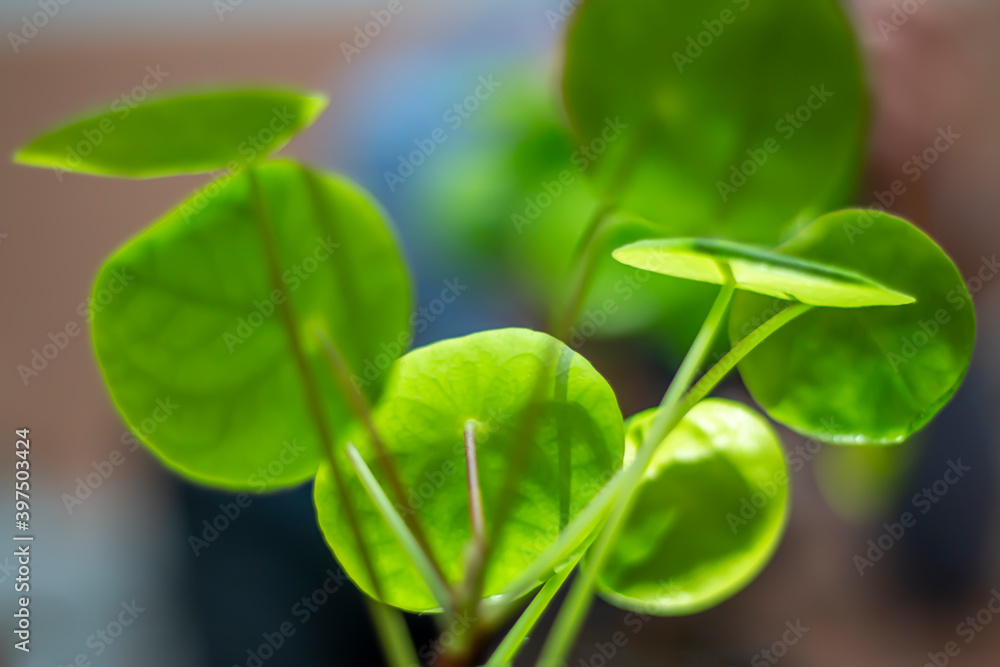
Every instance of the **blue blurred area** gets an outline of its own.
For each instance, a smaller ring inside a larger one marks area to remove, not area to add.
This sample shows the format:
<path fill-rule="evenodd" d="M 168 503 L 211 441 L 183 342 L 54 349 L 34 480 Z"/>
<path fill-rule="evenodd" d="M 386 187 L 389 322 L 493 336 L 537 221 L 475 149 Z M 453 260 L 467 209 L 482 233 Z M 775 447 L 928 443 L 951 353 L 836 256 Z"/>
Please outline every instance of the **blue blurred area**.
<path fill-rule="evenodd" d="M 460 17 L 437 9 L 437 19 L 425 19 L 433 37 L 405 44 L 405 48 L 365 50 L 348 68 L 347 85 L 336 90 L 329 114 L 338 128 L 350 128 L 343 134 L 333 131 L 332 162 L 371 191 L 389 212 L 397 226 L 417 285 L 417 305 L 426 305 L 439 297 L 447 282 L 457 280 L 468 289 L 415 338 L 415 345 L 489 328 L 533 324 L 511 291 L 466 257 L 442 250 L 424 230 L 431 224 L 424 211 L 414 207 L 414 187 L 420 187 L 416 176 L 388 183 L 386 173 L 400 173 L 401 157 L 407 162 L 414 151 L 428 156 L 416 171 L 475 140 L 466 118 L 453 110 L 487 80 L 500 82 L 494 93 L 502 97 L 511 86 L 504 82 L 504 73 L 530 63 L 534 68 L 544 67 L 562 33 L 546 16 L 547 3 L 521 1 L 501 3 L 477 3 L 471 12 L 467 6 Z M 469 113 L 468 117 L 484 112 L 481 107 Z M 436 11 L 432 6 L 422 6 L 419 11 Z M 485 99 L 482 107 L 498 101 Z M 433 153 L 420 147 L 433 146 Z"/>

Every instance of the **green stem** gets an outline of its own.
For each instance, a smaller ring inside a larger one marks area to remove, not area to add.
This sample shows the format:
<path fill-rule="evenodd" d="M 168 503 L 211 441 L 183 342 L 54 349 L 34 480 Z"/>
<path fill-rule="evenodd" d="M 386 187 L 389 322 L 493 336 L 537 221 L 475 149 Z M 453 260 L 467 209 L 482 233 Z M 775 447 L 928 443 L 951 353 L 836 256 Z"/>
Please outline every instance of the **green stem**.
<path fill-rule="evenodd" d="M 543 404 L 542 400 L 548 389 L 553 370 L 561 357 L 559 344 L 553 340 L 547 347 L 546 354 L 538 368 L 531 395 L 523 410 L 513 440 L 514 445 L 511 451 L 504 480 L 493 508 L 492 532 L 487 535 L 482 552 L 482 563 L 487 563 L 493 550 L 502 538 L 502 533 L 514 509 L 514 503 L 520 488 L 520 480 L 532 450 L 534 429 L 540 417 Z M 485 585 L 486 567 L 480 567 L 475 577 L 469 584 L 471 603 L 475 603 L 482 598 Z"/>
<path fill-rule="evenodd" d="M 772 317 L 740 341 L 710 369 L 702 377 L 691 389 L 685 399 L 685 403 L 692 407 L 708 395 L 729 372 L 748 354 L 777 330 L 798 317 L 812 310 L 815 306 L 802 303 L 796 303 L 786 308 Z"/>
<path fill-rule="evenodd" d="M 600 238 L 601 227 L 617 206 L 610 203 L 601 203 L 594 212 L 577 247 L 576 268 L 568 299 L 560 315 L 556 317 L 550 327 L 550 331 L 554 337 L 564 341 L 569 337 L 569 332 L 578 315 L 592 282 L 599 258 L 596 240 Z"/>
<path fill-rule="evenodd" d="M 289 293 L 279 307 L 305 393 L 308 408 L 320 439 L 322 453 L 331 470 L 340 501 L 344 508 L 350 529 L 377 597 L 382 598 L 381 587 L 368 546 L 363 537 L 356 510 L 347 492 L 344 477 L 333 451 L 333 438 L 325 418 L 320 391 L 304 351 L 297 316 Z M 283 290 L 282 267 L 272 223 L 254 166 L 247 168 L 255 217 L 265 254 L 267 267 L 273 288 Z M 386 654 L 396 667 L 418 663 L 414 654 L 411 661 L 412 643 L 407 634 L 403 644 L 411 643 L 411 651 L 400 645 L 399 626 L 405 634 L 405 624 L 400 613 L 375 601 L 370 601 L 371 616 L 382 640 Z"/>
<path fill-rule="evenodd" d="M 371 407 L 367 399 L 350 379 L 350 373 L 339 347 L 322 329 L 317 329 L 315 333 L 322 343 L 328 364 L 352 412 L 364 427 L 378 455 L 378 460 L 390 488 L 401 506 L 406 506 L 408 502 L 401 477 L 395 464 L 395 460 L 376 428 L 371 415 Z M 439 579 L 446 580 L 443 569 L 435 558 L 429 542 L 415 513 L 408 513 L 404 519 L 407 527 L 413 535 Z"/>
<path fill-rule="evenodd" d="M 576 566 L 578 559 L 568 565 L 546 582 L 504 638 L 484 667 L 501 667 L 511 664 L 520 649 L 552 600 Z"/>
<path fill-rule="evenodd" d="M 439 575 L 425 552 L 393 505 L 353 443 L 347 443 L 347 455 L 369 496 L 419 572 L 443 610 L 447 611 L 451 610 L 451 597 L 449 587 Z"/>
<path fill-rule="evenodd" d="M 386 660 L 391 667 L 413 667 L 420 664 L 412 639 L 402 614 L 393 608 L 365 596 L 369 613 L 373 620 Z"/>
<path fill-rule="evenodd" d="M 597 575 L 604 563 L 629 511 L 642 475 L 660 443 L 681 419 L 686 411 L 682 398 L 707 358 L 712 342 L 721 327 L 736 286 L 729 275 L 691 347 L 666 392 L 652 424 L 648 430 L 634 460 L 624 472 L 613 510 L 596 542 L 588 551 L 588 559 L 571 588 L 539 660 L 538 667 L 558 667 L 562 665 L 591 606 Z"/>
<path fill-rule="evenodd" d="M 466 464 L 467 494 L 469 505 L 470 525 L 472 536 L 465 548 L 465 589 L 466 603 L 471 606 L 475 606 L 476 592 L 473 585 L 480 580 L 482 570 L 485 566 L 484 558 L 486 550 L 487 539 L 481 487 L 479 478 L 478 459 L 475 431 L 477 422 L 469 419 L 464 426 L 464 447 Z"/>
<path fill-rule="evenodd" d="M 507 587 L 496 604 L 501 607 L 511 605 L 564 562 L 585 537 L 598 527 L 610 509 L 622 484 L 626 468 L 619 471 L 573 519 L 555 541 L 545 550 L 517 577 Z M 738 343 L 697 382 L 684 398 L 681 416 L 711 392 L 736 365 L 741 360 L 770 335 L 789 322 L 812 309 L 810 305 L 798 303 L 787 308 L 770 319 Z"/>
<path fill-rule="evenodd" d="M 467 475 L 467 488 L 469 501 L 470 521 L 473 539 L 479 542 L 485 542 L 486 537 L 482 495 L 479 478 L 475 433 L 476 421 L 468 420 L 465 425 L 464 432 L 464 441 Z"/>

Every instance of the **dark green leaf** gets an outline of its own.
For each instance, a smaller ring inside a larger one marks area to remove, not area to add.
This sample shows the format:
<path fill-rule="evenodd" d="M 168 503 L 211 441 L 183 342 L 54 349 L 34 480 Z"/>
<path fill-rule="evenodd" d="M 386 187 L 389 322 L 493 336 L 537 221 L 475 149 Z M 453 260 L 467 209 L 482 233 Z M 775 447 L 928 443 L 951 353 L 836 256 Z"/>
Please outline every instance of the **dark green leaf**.
<path fill-rule="evenodd" d="M 809 219 L 843 203 L 857 175 L 863 142 L 865 108 L 862 71 L 851 28 L 836 0 L 710 0 L 699 2 L 634 1 L 625 9 L 615 0 L 586 0 L 578 11 L 569 33 L 563 86 L 567 112 L 580 143 L 588 144 L 587 160 L 600 198 L 664 225 L 662 236 L 718 236 L 771 245 L 796 221 Z"/>

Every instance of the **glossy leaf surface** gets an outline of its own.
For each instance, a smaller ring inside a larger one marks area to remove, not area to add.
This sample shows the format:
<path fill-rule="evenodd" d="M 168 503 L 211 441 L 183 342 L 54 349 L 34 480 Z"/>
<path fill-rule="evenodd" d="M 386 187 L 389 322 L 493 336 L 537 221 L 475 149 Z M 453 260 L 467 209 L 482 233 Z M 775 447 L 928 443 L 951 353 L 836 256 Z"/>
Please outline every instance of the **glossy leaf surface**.
<path fill-rule="evenodd" d="M 170 467 L 197 481 L 230 488 L 261 491 L 302 482 L 315 474 L 322 454 L 316 426 L 309 411 L 302 376 L 291 342 L 299 339 L 308 369 L 317 379 L 323 410 L 335 434 L 349 419 L 348 407 L 330 372 L 316 332 L 320 329 L 337 343 L 360 388 L 373 400 L 380 394 L 393 355 L 403 352 L 408 342 L 411 301 L 408 277 L 393 233 L 375 202 L 352 182 L 277 161 L 255 169 L 275 246 L 265 240 L 257 215 L 249 171 L 207 187 L 117 251 L 104 265 L 96 280 L 92 305 L 95 350 L 110 392 L 124 418 Z M 280 264 L 274 277 L 269 270 L 269 246 Z M 178 406 L 162 420 L 161 401 Z"/>
<path fill-rule="evenodd" d="M 789 495 L 788 476 L 780 441 L 765 419 L 748 407 L 728 400 L 710 399 L 697 404 L 661 444 L 642 479 L 635 502 L 599 578 L 600 593 L 616 606 L 657 615 L 685 615 L 711 607 L 739 591 L 764 567 L 779 542 L 785 523 Z M 627 424 L 626 461 L 635 454 L 656 412 L 650 409 L 631 418 Z"/>
<path fill-rule="evenodd" d="M 510 520 L 504 525 L 487 566 L 485 595 L 496 594 L 559 534 L 561 527 L 587 503 L 622 464 L 624 434 L 621 415 L 612 389 L 584 358 L 545 334 L 522 329 L 503 329 L 439 342 L 406 354 L 395 366 L 383 398 L 374 411 L 375 426 L 396 460 L 408 495 L 406 504 L 398 507 L 400 513 L 416 513 L 449 583 L 464 580 L 465 556 L 471 533 L 463 433 L 467 421 L 474 420 L 487 539 L 496 539 L 495 513 L 539 371 L 550 373 L 521 475 Z M 351 477 L 348 490 L 359 512 L 387 603 L 411 611 L 433 611 L 437 604 L 385 521 L 379 515 L 356 477 Z M 329 471 L 325 466 L 316 480 L 315 497 L 320 525 L 339 562 L 355 582 L 371 595 L 374 591 L 348 526 Z M 367 433 L 358 427 L 348 434 L 384 487 L 388 484 Z"/>
<path fill-rule="evenodd" d="M 49 130 L 34 139 L 15 154 L 15 161 L 25 164 L 99 175 L 142 178 L 227 169 L 233 171 L 278 149 L 302 129 L 311 125 L 327 105 L 327 99 L 319 94 L 308 95 L 290 91 L 261 89 L 195 93 L 167 96 L 156 96 L 144 101 L 119 99 L 106 108 Z"/>
<path fill-rule="evenodd" d="M 666 275 L 717 284 L 725 283 L 727 272 L 731 273 L 738 289 L 799 301 L 812 305 L 845 308 L 912 303 L 913 297 L 890 289 L 857 273 L 821 263 L 783 255 L 758 247 L 715 239 L 649 239 L 624 246 L 612 252 L 615 259 L 625 264 Z"/>
<path fill-rule="evenodd" d="M 928 422 L 956 391 L 968 368 L 975 340 L 975 315 L 969 292 L 957 268 L 935 242 L 907 221 L 875 211 L 849 210 L 821 217 L 776 250 L 781 254 L 806 260 L 827 263 L 867 275 L 887 286 L 916 298 L 915 304 L 847 310 L 817 309 L 802 316 L 773 334 L 739 364 L 740 374 L 756 401 L 774 418 L 800 432 L 822 440 L 850 444 L 900 442 Z M 741 339 L 786 304 L 776 300 L 749 294 L 738 294 L 731 311 L 730 334 L 733 341 Z"/>
<path fill-rule="evenodd" d="M 770 244 L 787 229 L 843 203 L 857 175 L 865 126 L 865 106 L 862 70 L 851 27 L 835 0 L 710 0 L 703 2 L 667 2 L 656 0 L 630 2 L 626 11 L 616 0 L 588 0 L 581 5 L 569 30 L 563 86 L 566 109 L 579 143 L 586 145 L 594 166 L 590 173 L 599 197 L 665 226 L 665 236 L 722 236 L 736 240 Z"/>

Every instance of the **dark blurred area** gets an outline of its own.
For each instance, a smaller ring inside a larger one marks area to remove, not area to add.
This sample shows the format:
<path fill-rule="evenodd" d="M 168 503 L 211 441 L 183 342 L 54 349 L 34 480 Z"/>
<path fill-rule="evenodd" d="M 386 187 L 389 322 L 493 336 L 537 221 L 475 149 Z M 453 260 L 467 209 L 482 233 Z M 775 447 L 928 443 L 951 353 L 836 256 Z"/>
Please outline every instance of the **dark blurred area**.
<path fill-rule="evenodd" d="M 262 497 L 227 494 L 183 483 L 131 442 L 106 393 L 85 335 L 75 338 L 27 385 L 16 371 L 50 336 L 76 321 L 98 266 L 112 250 L 205 182 L 204 177 L 122 181 L 28 169 L 0 160 L 3 215 L 0 225 L 3 330 L 0 416 L 5 440 L 16 428 L 31 427 L 36 536 L 33 587 L 34 642 L 30 657 L 11 649 L 12 557 L 0 551 L 4 628 L 0 664 L 35 666 L 189 667 L 368 666 L 382 663 L 359 596 L 319 536 L 309 487 Z M 427 317 L 414 345 L 500 326 L 545 327 L 549 298 L 532 266 L 554 274 L 559 260 L 494 237 L 490 227 L 452 226 L 446 211 L 503 201 L 492 180 L 442 184 L 442 173 L 458 174 L 492 146 L 527 141 L 542 156 L 560 141 L 544 123 L 558 124 L 559 47 L 570 1 L 412 2 L 357 53 L 343 47 L 385 2 L 193 0 L 171 3 L 70 0 L 22 43 L 6 38 L 0 50 L 3 120 L 0 153 L 9 155 L 33 134 L 65 117 L 130 93 L 151 66 L 167 73 L 160 92 L 216 83 L 283 83 L 326 92 L 333 102 L 318 124 L 284 151 L 347 174 L 375 194 L 398 226 Z M 794 497 L 788 531 L 772 563 L 747 589 L 713 610 L 681 619 L 649 618 L 597 604 L 569 664 L 636 666 L 920 667 L 925 664 L 987 667 L 1000 664 L 1000 626 L 988 604 L 1000 595 L 997 376 L 1000 365 L 1000 290 L 982 277 L 970 286 L 979 314 L 978 346 L 969 375 L 953 402 L 913 441 L 891 453 L 836 452 L 781 429 L 793 466 Z M 872 116 L 865 176 L 853 199 L 860 207 L 879 202 L 923 228 L 945 248 L 968 279 L 988 274 L 1000 248 L 1000 9 L 994 0 L 853 0 L 847 6 L 870 72 Z M 579 349 L 614 386 L 626 417 L 657 403 L 690 336 L 684 322 L 622 323 L 621 336 L 586 340 Z M 879 541 L 951 464 L 958 461 L 969 470 L 902 537 Z M 442 122 L 449 135 L 413 176 L 395 184 L 384 175 Z M 960 137 L 912 182 L 904 171 L 911 158 L 927 150 L 944 127 Z M 3 34 L 18 33 L 39 4 L 13 1 L 0 7 Z M 441 116 L 485 80 L 499 81 L 467 117 Z M 520 134 L 501 123 L 515 112 L 541 119 L 534 134 Z M 419 648 L 433 640 L 429 618 L 408 618 Z M 433 306 L 448 282 L 462 286 L 459 298 L 440 311 Z M 750 400 L 735 377 L 721 391 L 733 399 Z M 539 647 L 531 641 L 521 661 L 530 665 Z M 899 178 L 908 178 L 905 193 L 888 195 Z M 677 310 L 706 308 L 694 295 Z M 641 336 L 633 331 L 648 324 L 663 335 Z M 11 475 L 2 475 L 0 490 L 11 498 Z M 537 90 L 553 106 L 536 111 Z M 942 653 L 950 641 L 962 647 L 955 657 Z"/>

